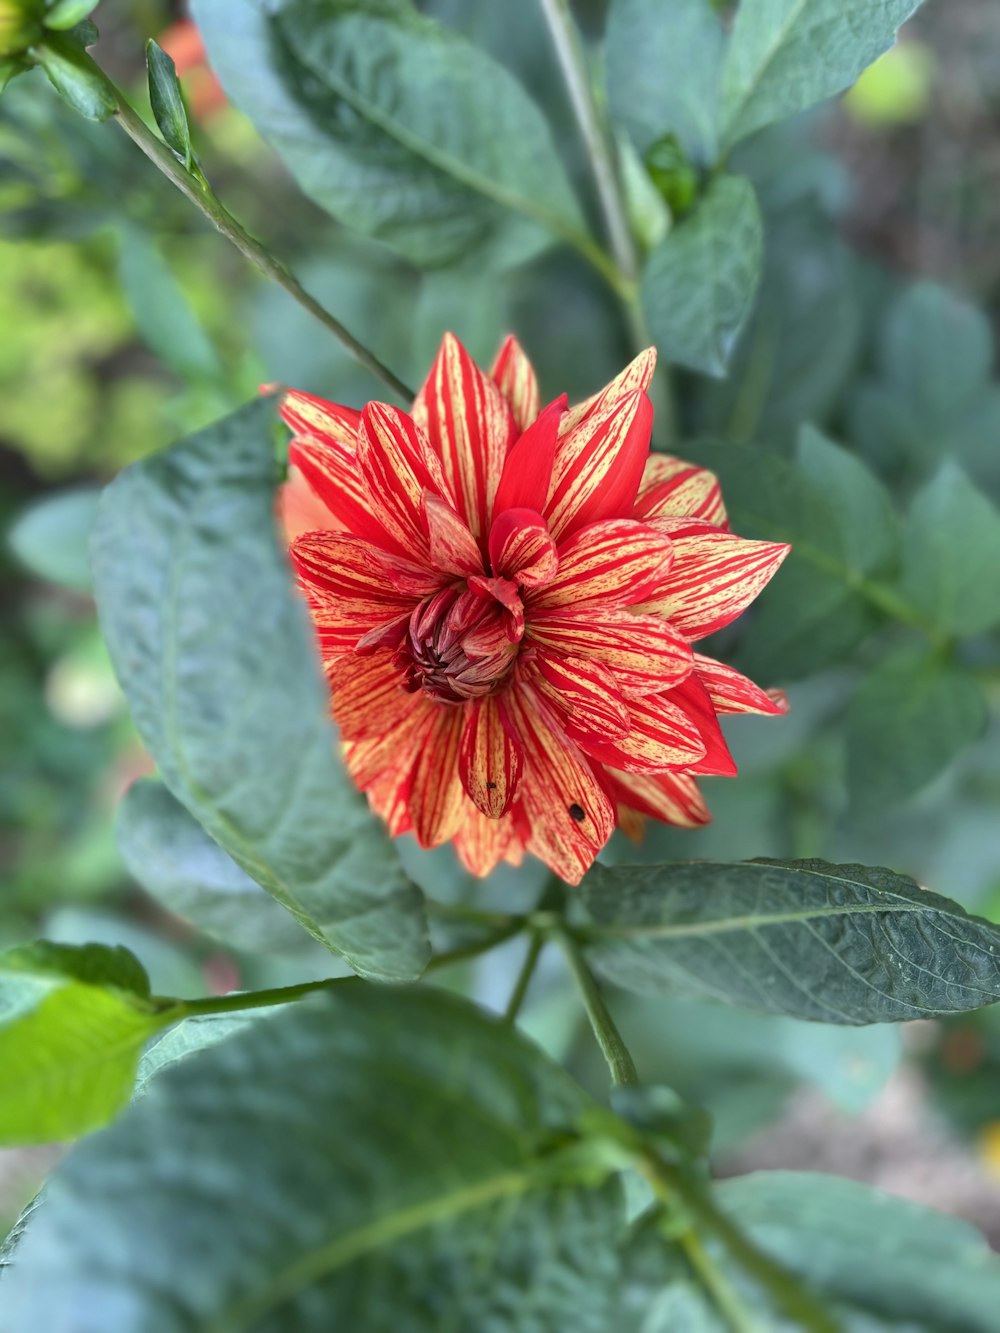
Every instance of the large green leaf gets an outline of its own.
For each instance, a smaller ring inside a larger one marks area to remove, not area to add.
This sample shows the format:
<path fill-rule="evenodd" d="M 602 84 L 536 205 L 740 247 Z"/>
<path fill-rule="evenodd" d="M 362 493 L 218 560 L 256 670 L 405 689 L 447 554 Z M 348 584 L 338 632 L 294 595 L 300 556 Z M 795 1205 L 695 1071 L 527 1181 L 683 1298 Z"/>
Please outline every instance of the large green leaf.
<path fill-rule="evenodd" d="M 650 330 L 661 353 L 668 361 L 716 376 L 723 375 L 736 340 L 750 312 L 761 271 L 763 239 L 761 218 L 752 186 L 742 177 L 723 175 L 714 182 L 693 213 L 672 229 L 649 256 L 642 277 L 642 302 Z"/>
<path fill-rule="evenodd" d="M 443 992 L 377 990 L 350 980 L 322 1000 L 283 1011 L 161 1072 L 112 1130 L 78 1148 L 52 1176 L 2 1285 L 5 1333 L 60 1329 L 83 1333 L 82 1309 L 119 1333 L 183 1329 L 299 1333 L 355 1326 L 369 1331 L 563 1329 L 602 1333 L 615 1326 L 621 1200 L 600 1169 L 582 1176 L 578 1156 L 561 1152 L 596 1109 L 567 1076 L 512 1030 Z"/>
<path fill-rule="evenodd" d="M 606 48 L 608 96 L 612 115 L 629 133 L 642 154 L 666 134 L 674 135 L 683 149 L 693 157 L 710 163 L 716 158 L 719 87 L 725 32 L 709 0 L 675 0 L 666 7 L 654 0 L 613 0 L 608 17 Z"/>
<path fill-rule="evenodd" d="M 960 666 L 952 666 L 927 650 L 904 648 L 881 661 L 866 675 L 847 710 L 848 786 L 853 807 L 859 812 L 881 812 L 888 805 L 915 793 L 939 774 L 963 748 L 980 738 L 987 724 L 987 707 L 977 679 Z"/>
<path fill-rule="evenodd" d="M 811 426 L 804 426 L 798 436 L 797 461 L 802 472 L 832 510 L 839 539 L 839 554 L 848 569 L 860 575 L 881 571 L 894 560 L 898 544 L 897 520 L 888 491 L 869 468 L 858 458 L 832 442 Z"/>
<path fill-rule="evenodd" d="M 198 928 L 237 949 L 266 952 L 294 948 L 307 939 L 295 918 L 261 888 L 208 834 L 162 784 L 152 779 L 133 783 L 119 807 L 116 830 L 119 849 L 131 875 L 168 910 L 191 920 Z"/>
<path fill-rule="evenodd" d="M 337 757 L 325 683 L 319 669 L 310 626 L 277 543 L 273 513 L 277 467 L 271 439 L 272 406 L 262 400 L 121 474 L 104 495 L 92 541 L 92 560 L 102 628 L 139 731 L 167 786 L 233 859 L 298 918 L 316 938 L 344 956 L 356 971 L 380 979 L 407 979 L 420 973 L 428 951 L 420 892 L 406 879 L 393 846 L 346 776 Z"/>
<path fill-rule="evenodd" d="M 481 262 L 515 263 L 533 256 L 555 236 L 578 232 L 584 225 L 543 116 L 516 80 L 505 69 L 453 31 L 420 16 L 408 0 L 197 0 L 193 11 L 225 90 L 281 155 L 306 193 L 346 224 L 389 243 L 418 265 L 439 266 L 473 255 Z"/>
<path fill-rule="evenodd" d="M 1000 623 L 1000 513 L 955 464 L 945 464 L 913 501 L 903 531 L 902 591 L 909 601 L 947 633 L 966 636 L 977 634 Z"/>
<path fill-rule="evenodd" d="M 848 87 L 868 65 L 891 46 L 899 26 L 918 6 L 921 0 L 741 0 L 728 44 L 722 77 L 722 117 L 724 146 L 730 146 L 752 132 L 776 120 L 787 117 Z"/>
<path fill-rule="evenodd" d="M 731 864 L 696 862 L 659 866 L 594 867 L 583 880 L 579 900 L 585 914 L 588 957 L 604 976 L 624 988 L 647 994 L 687 994 L 816 1021 L 858 1023 L 902 1020 L 973 1009 L 1000 999 L 1000 928 L 966 914 L 958 904 L 920 889 L 913 880 L 884 869 L 813 861 L 783 862 L 763 860 Z"/>
<path fill-rule="evenodd" d="M 150 999 L 147 977 L 135 958 L 124 949 L 91 944 L 79 948 L 41 943 L 11 950 L 0 957 L 0 1144 L 44 1143 L 74 1137 L 106 1123 L 129 1099 L 143 1044 L 176 1016 L 176 1005 Z"/>

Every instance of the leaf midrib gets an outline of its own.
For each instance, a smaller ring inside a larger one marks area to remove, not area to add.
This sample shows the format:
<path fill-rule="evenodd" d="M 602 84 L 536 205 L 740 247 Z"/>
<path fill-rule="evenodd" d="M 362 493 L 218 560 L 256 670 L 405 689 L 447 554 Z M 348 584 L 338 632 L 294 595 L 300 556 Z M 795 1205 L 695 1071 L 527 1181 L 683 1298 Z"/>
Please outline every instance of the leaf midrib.
<path fill-rule="evenodd" d="M 687 937 L 702 934 L 725 933 L 740 930 L 752 930 L 789 924 L 798 924 L 828 917 L 864 914 L 940 913 L 940 908 L 916 904 L 906 905 L 896 903 L 884 904 L 854 905 L 783 912 L 765 916 L 746 915 L 699 922 L 677 923 L 657 923 L 635 926 L 597 926 L 593 933 L 585 926 L 584 933 L 587 943 L 591 945 L 605 939 L 659 939 Z"/>

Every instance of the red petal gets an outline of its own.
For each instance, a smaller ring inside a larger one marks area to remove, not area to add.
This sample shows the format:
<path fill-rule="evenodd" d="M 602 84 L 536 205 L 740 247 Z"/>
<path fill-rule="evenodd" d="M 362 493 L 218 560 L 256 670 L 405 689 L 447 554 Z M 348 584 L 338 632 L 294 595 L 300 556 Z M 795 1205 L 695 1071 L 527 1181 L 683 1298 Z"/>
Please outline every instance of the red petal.
<path fill-rule="evenodd" d="M 480 550 L 468 527 L 449 505 L 431 492 L 425 490 L 423 498 L 424 519 L 429 538 L 430 560 L 435 569 L 462 576 L 482 575 L 484 567 Z"/>
<path fill-rule="evenodd" d="M 429 375 L 414 403 L 413 416 L 429 437 L 452 491 L 457 512 L 463 516 L 478 541 L 486 538 L 496 490 L 505 460 L 516 433 L 511 410 L 496 384 L 483 373 L 451 333 L 445 335 Z"/>
<path fill-rule="evenodd" d="M 299 538 L 290 545 L 290 556 L 316 626 L 324 655 L 332 655 L 353 650 L 359 639 L 373 629 L 410 613 L 416 600 L 399 593 L 384 568 L 381 550 L 362 540 L 341 532 L 313 532 Z"/>
<path fill-rule="evenodd" d="M 291 467 L 286 481 L 280 488 L 278 494 L 278 517 L 284 537 L 287 543 L 307 532 L 320 530 L 339 529 L 342 525 L 310 487 L 299 469 Z"/>
<path fill-rule="evenodd" d="M 540 400 L 537 378 L 530 361 L 518 341 L 513 335 L 509 335 L 504 341 L 490 370 L 490 376 L 496 383 L 510 406 L 516 426 L 519 431 L 525 431 L 538 415 Z"/>
<path fill-rule="evenodd" d="M 552 403 L 516 441 L 507 456 L 493 505 L 493 518 L 510 509 L 522 508 L 542 512 L 549 497 L 559 424 L 567 407 L 567 395 L 563 395 Z"/>
<path fill-rule="evenodd" d="M 354 443 L 347 445 L 338 441 L 295 438 L 289 444 L 289 463 L 301 473 L 310 489 L 330 512 L 334 521 L 329 520 L 322 527 L 337 527 L 401 554 L 406 550 L 386 529 L 375 513 L 370 495 L 362 477 Z"/>
<path fill-rule="evenodd" d="M 322 443 L 334 444 L 353 453 L 360 422 L 360 413 L 354 409 L 329 402 L 301 391 L 289 390 L 284 395 L 279 405 L 279 413 L 296 435 L 309 436 Z"/>
<path fill-rule="evenodd" d="M 541 515 L 531 509 L 509 509 L 494 520 L 489 536 L 489 556 L 495 574 L 514 581 L 527 588 L 542 586 L 553 578 L 558 568 L 559 561 L 555 544 Z"/>
<path fill-rule="evenodd" d="M 705 745 L 705 756 L 689 766 L 689 771 L 702 775 L 736 776 L 737 768 L 721 730 L 717 717 L 707 690 L 693 672 L 681 685 L 670 690 L 668 694 L 669 701 L 679 707 L 696 726 Z"/>
<path fill-rule="evenodd" d="M 670 456 L 654 454 L 647 459 L 635 505 L 634 516 L 646 520 L 663 516 L 694 517 L 724 528 L 727 524 L 727 517 L 718 480 L 712 472 Z"/>
<path fill-rule="evenodd" d="M 515 797 L 523 768 L 523 748 L 504 725 L 496 697 L 490 696 L 466 707 L 466 721 L 460 749 L 459 770 L 464 789 L 479 810 L 491 819 L 498 819 L 508 811 Z"/>
<path fill-rule="evenodd" d="M 627 700 L 630 728 L 626 736 L 617 740 L 587 741 L 583 746 L 588 755 L 616 768 L 630 772 L 647 773 L 673 768 L 690 768 L 705 757 L 707 748 L 696 723 L 679 707 L 663 694 Z"/>
<path fill-rule="evenodd" d="M 694 653 L 695 667 L 698 677 L 706 688 L 716 712 L 721 714 L 732 713 L 759 713 L 780 716 L 788 711 L 787 697 L 780 691 L 764 691 L 753 682 L 733 668 L 708 657 Z"/>
<path fill-rule="evenodd" d="M 598 605 L 601 611 L 624 607 L 662 593 L 667 586 L 674 549 L 670 539 L 648 526 L 626 519 L 615 519 L 598 523 L 574 533 L 559 549 L 559 568 L 553 579 L 538 592 L 529 594 L 532 608 L 547 610 L 587 603 Z"/>
<path fill-rule="evenodd" d="M 653 417 L 652 405 L 643 391 L 638 390 L 588 415 L 575 429 L 562 435 L 557 444 L 550 496 L 544 511 L 554 536 L 559 538 L 597 521 L 631 514 L 648 454 Z"/>
<path fill-rule="evenodd" d="M 464 708 L 439 704 L 434 707 L 434 716 L 416 758 L 409 799 L 409 810 L 414 832 L 421 846 L 429 849 L 450 839 L 461 825 L 465 798 L 458 770 L 458 756 L 464 724 Z"/>
<path fill-rule="evenodd" d="M 374 509 L 378 517 L 408 555 L 427 558 L 429 546 L 423 520 L 423 493 L 429 490 L 449 500 L 448 488 L 426 438 L 410 416 L 389 405 L 373 402 L 367 405 L 362 415 L 358 446 L 358 465 Z"/>
<path fill-rule="evenodd" d="M 593 609 L 577 614 L 567 607 L 563 612 L 535 612 L 528 625 L 528 639 L 544 647 L 594 660 L 609 670 L 623 693 L 637 695 L 660 693 L 684 679 L 692 671 L 693 655 L 688 641 L 660 617 L 635 615 L 627 611 Z"/>
<path fill-rule="evenodd" d="M 710 822 L 711 817 L 694 778 L 685 773 L 635 774 L 605 769 L 606 778 L 619 803 L 643 814 L 667 823 L 684 827 L 696 827 Z"/>
<path fill-rule="evenodd" d="M 567 735 L 583 744 L 591 740 L 616 740 L 626 736 L 630 725 L 629 712 L 623 697 L 610 673 L 596 663 L 575 657 L 540 650 L 533 656 L 532 686 L 547 705 Z"/>
<path fill-rule="evenodd" d="M 657 359 L 656 349 L 651 347 L 642 352 L 600 392 L 570 409 L 561 427 L 564 434 L 574 429 L 589 416 L 605 408 L 617 400 L 638 389 L 647 390 L 652 379 Z"/>
<path fill-rule="evenodd" d="M 698 640 L 720 629 L 735 619 L 768 583 L 790 550 L 789 545 L 744 539 L 723 531 L 707 530 L 673 536 L 675 559 L 665 583 L 664 591 L 638 609 L 663 615 L 691 640 Z"/>

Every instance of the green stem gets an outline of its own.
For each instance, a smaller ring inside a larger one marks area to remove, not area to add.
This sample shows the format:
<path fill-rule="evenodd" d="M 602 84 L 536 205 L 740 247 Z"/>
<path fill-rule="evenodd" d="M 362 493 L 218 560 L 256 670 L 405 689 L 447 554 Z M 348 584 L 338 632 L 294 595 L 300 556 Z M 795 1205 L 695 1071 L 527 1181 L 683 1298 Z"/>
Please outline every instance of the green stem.
<path fill-rule="evenodd" d="M 428 964 L 426 971 L 431 972 L 478 956 L 489 951 L 517 935 L 524 929 L 524 922 L 520 919 L 511 919 L 509 923 L 496 929 L 481 939 L 434 956 Z"/>
<path fill-rule="evenodd" d="M 253 992 L 240 992 L 223 996 L 182 1001 L 178 1007 L 178 1017 L 221 1014 L 256 1008 L 269 1007 L 286 1004 L 314 992 L 328 989 L 354 978 L 348 977 L 338 977 L 297 984 L 289 987 L 267 989 Z"/>
<path fill-rule="evenodd" d="M 147 157 L 260 272 L 281 286 L 339 340 L 359 363 L 382 381 L 401 399 L 410 403 L 416 395 L 397 376 L 312 296 L 306 291 L 290 271 L 276 259 L 236 221 L 215 195 L 200 170 L 188 171 L 184 165 L 135 112 L 119 89 L 108 80 L 108 86 L 118 103 L 116 118 L 125 131 Z"/>
<path fill-rule="evenodd" d="M 509 1024 L 514 1024 L 522 1006 L 542 952 L 546 942 L 544 936 L 537 931 L 532 933 L 528 948 L 505 1012 L 504 1019 Z"/>
<path fill-rule="evenodd" d="M 689 1228 L 677 1240 L 696 1275 L 710 1296 L 733 1333 L 761 1333 L 760 1324 L 753 1314 L 745 1305 L 724 1271 L 716 1262 L 710 1251 L 703 1244 L 701 1238 L 693 1228 Z"/>
<path fill-rule="evenodd" d="M 607 1008 L 596 981 L 585 961 L 575 939 L 564 930 L 556 928 L 554 932 L 563 950 L 581 998 L 595 1037 L 607 1063 L 613 1084 L 618 1085 L 635 1084 L 639 1082 L 638 1074 L 630 1053 Z"/>

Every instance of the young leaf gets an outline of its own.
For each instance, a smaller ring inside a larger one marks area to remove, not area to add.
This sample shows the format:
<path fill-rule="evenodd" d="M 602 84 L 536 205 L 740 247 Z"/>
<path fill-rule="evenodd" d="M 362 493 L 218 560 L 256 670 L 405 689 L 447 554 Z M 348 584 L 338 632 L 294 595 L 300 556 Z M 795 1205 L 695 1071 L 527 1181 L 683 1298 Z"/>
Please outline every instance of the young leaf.
<path fill-rule="evenodd" d="M 648 258 L 642 278 L 642 303 L 651 332 L 662 355 L 669 361 L 715 376 L 723 376 L 736 340 L 750 312 L 761 271 L 763 236 L 760 214 L 752 186 L 743 178 L 726 175 L 717 179 L 691 215 L 670 231 Z"/>
<path fill-rule="evenodd" d="M 98 0 L 54 0 L 47 9 L 44 16 L 45 26 L 51 29 L 62 30 L 72 29 L 83 20 L 96 8 Z"/>
<path fill-rule="evenodd" d="M 955 464 L 946 463 L 913 501 L 903 528 L 903 567 L 901 585 L 904 596 L 947 633 L 964 636 L 979 634 L 1000 622 L 1000 513 Z"/>
<path fill-rule="evenodd" d="M 885 869 L 811 861 L 754 861 L 731 864 L 696 862 L 657 866 L 593 867 L 580 885 L 589 960 L 612 982 L 637 993 L 690 995 L 821 1022 L 856 1024 L 902 1020 L 970 1010 L 1000 999 L 1000 928 L 967 914 L 958 904 L 920 889 L 913 880 Z"/>
<path fill-rule="evenodd" d="M 87 118 L 99 121 L 106 120 L 117 111 L 117 100 L 106 78 L 71 33 L 49 33 L 44 41 L 35 50 L 35 57 L 59 95 L 77 112 Z"/>
<path fill-rule="evenodd" d="M 97 507 L 100 491 L 93 487 L 79 487 L 53 494 L 33 503 L 19 515 L 8 531 L 7 539 L 11 549 L 24 566 L 34 575 L 75 591 L 84 592 L 90 590 L 91 582 L 87 554 L 87 544 Z"/>
<path fill-rule="evenodd" d="M 124 949 L 97 945 L 76 947 L 41 943 L 0 954 L 0 1065 L 4 1072 L 0 1087 L 0 1143 L 8 1145 L 46 1142 L 76 1137 L 105 1123 L 129 1100 L 142 1047 L 149 1038 L 173 1019 L 172 1004 L 150 1000 L 148 980 L 137 960 Z"/>
<path fill-rule="evenodd" d="M 917 792 L 947 767 L 960 751 L 983 735 L 987 720 L 986 702 L 976 678 L 959 666 L 950 666 L 931 653 L 904 649 L 880 662 L 864 679 L 848 708 L 846 723 L 848 750 L 848 786 L 852 805 L 857 812 L 878 811 Z"/>
<path fill-rule="evenodd" d="M 723 28 L 709 0 L 675 0 L 666 8 L 655 0 L 614 0 L 609 10 L 606 43 L 606 60 L 609 105 L 613 118 L 628 131 L 641 155 L 666 134 L 673 134 L 686 153 L 696 160 L 712 164 L 717 156 L 717 128 L 720 76 L 724 44 Z"/>
<path fill-rule="evenodd" d="M 135 1328 L 292 1329 L 310 1333 L 353 1327 L 411 1330 L 565 1328 L 597 1333 L 616 1326 L 621 1199 L 599 1162 L 587 1178 L 558 1151 L 598 1109 L 559 1068 L 515 1032 L 452 995 L 423 988 L 404 993 L 348 981 L 320 1001 L 295 1005 L 163 1070 L 110 1132 L 83 1145 L 56 1169 L 18 1247 L 17 1260 L 3 1282 L 5 1327 L 14 1333 L 73 1326 L 83 1287 L 91 1309 L 126 1311 Z"/>
<path fill-rule="evenodd" d="M 149 96 L 153 114 L 164 140 L 190 171 L 193 160 L 193 150 L 189 123 L 174 60 L 151 38 L 146 45 Z"/>
<path fill-rule="evenodd" d="M 116 830 L 119 849 L 131 875 L 170 911 L 189 919 L 200 929 L 236 949 L 267 952 L 295 948 L 308 938 L 294 918 L 263 890 L 209 835 L 161 783 L 148 779 L 132 784 L 119 807 Z"/>
<path fill-rule="evenodd" d="M 321 5 L 290 0 L 198 0 L 193 11 L 226 92 L 284 159 L 303 190 L 343 223 L 388 243 L 418 265 L 438 267 L 469 257 L 505 265 L 527 260 L 557 236 L 580 230 L 584 224 L 542 114 L 513 77 L 500 65 L 452 31 L 422 17 L 408 0 L 331 0 Z"/>
<path fill-rule="evenodd" d="M 728 148 L 752 132 L 776 120 L 790 116 L 847 88 L 867 66 L 892 45 L 897 29 L 918 6 L 921 0 L 741 0 L 728 44 L 722 76 L 722 144 Z"/>
<path fill-rule="evenodd" d="M 272 405 L 263 399 L 119 475 L 103 497 L 91 544 L 96 594 L 104 635 L 139 731 L 169 789 L 240 866 L 294 914 L 317 939 L 345 957 L 355 970 L 377 979 L 400 980 L 418 976 L 429 954 L 420 893 L 404 875 L 395 850 L 340 765 L 310 624 L 276 540 L 274 521 L 275 460 L 271 437 Z"/>

